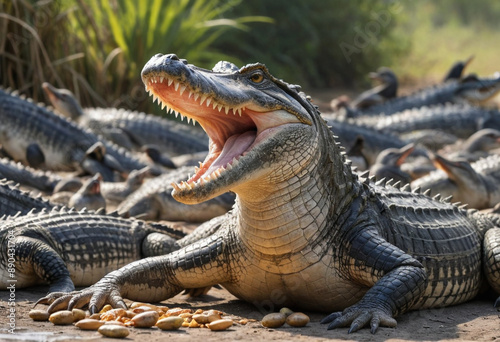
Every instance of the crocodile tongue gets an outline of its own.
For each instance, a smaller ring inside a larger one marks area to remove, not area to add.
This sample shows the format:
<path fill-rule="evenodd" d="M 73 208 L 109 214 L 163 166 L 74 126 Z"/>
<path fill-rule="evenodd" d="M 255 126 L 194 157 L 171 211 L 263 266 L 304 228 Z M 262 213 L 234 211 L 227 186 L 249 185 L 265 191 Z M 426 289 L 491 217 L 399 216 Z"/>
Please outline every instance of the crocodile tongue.
<path fill-rule="evenodd" d="M 225 166 L 231 162 L 235 158 L 237 158 L 252 145 L 256 138 L 256 131 L 248 131 L 241 134 L 235 134 L 228 138 L 224 145 L 223 149 L 217 159 L 211 164 L 209 168 L 205 174 L 210 174 L 221 166 Z"/>

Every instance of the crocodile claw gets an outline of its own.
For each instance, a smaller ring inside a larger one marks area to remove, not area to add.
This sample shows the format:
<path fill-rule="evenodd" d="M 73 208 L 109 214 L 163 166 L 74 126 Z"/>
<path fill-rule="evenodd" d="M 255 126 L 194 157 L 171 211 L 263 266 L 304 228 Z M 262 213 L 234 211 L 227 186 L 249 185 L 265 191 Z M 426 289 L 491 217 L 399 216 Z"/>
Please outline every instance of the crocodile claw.
<path fill-rule="evenodd" d="M 69 294 L 66 292 L 53 292 L 46 295 L 46 296 L 41 298 L 35 303 L 33 307 L 36 307 L 36 305 L 41 304 L 46 304 L 50 305 L 51 304 L 57 299 L 63 296 Z"/>
<path fill-rule="evenodd" d="M 397 321 L 392 317 L 381 310 L 373 309 L 368 310 L 366 309 L 348 309 L 343 312 L 335 312 L 322 319 L 321 324 L 330 323 L 327 329 L 330 330 L 351 325 L 347 333 L 352 333 L 357 331 L 365 326 L 369 323 L 370 325 L 370 331 L 373 335 L 377 330 L 380 325 L 388 327 L 396 327 Z"/>

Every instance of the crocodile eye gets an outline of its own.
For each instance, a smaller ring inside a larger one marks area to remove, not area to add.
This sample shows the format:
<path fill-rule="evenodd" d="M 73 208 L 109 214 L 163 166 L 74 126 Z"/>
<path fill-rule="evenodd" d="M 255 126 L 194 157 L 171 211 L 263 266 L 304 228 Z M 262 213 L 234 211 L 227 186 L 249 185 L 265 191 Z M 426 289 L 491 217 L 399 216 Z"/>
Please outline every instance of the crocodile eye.
<path fill-rule="evenodd" d="M 259 73 L 254 73 L 256 74 L 251 75 L 250 80 L 255 83 L 261 83 L 263 81 L 264 77 L 263 75 Z"/>

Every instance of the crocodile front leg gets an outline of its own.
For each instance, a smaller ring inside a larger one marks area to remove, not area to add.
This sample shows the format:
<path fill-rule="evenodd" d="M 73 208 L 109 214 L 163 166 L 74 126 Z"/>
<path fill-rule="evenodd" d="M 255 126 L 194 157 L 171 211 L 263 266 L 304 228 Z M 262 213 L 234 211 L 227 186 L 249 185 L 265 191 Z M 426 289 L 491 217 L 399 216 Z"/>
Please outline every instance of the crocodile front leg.
<path fill-rule="evenodd" d="M 375 235 L 374 231 L 366 231 L 352 238 L 348 254 L 348 275 L 352 280 L 370 288 L 359 302 L 341 312 L 336 312 L 324 318 L 321 323 L 330 323 L 327 329 L 333 329 L 339 327 L 350 326 L 349 333 L 356 331 L 370 323 L 371 332 L 375 333 L 380 325 L 391 327 L 395 327 L 397 323 L 394 317 L 410 309 L 421 297 L 424 292 L 427 280 L 426 272 L 421 263 L 395 246 Z"/>
<path fill-rule="evenodd" d="M 91 312 L 98 312 L 102 306 L 108 303 L 115 307 L 126 308 L 123 298 L 139 301 L 150 302 L 156 302 L 167 299 L 179 293 L 184 289 L 206 287 L 229 281 L 230 280 L 229 265 L 225 251 L 228 242 L 227 237 L 217 236 L 212 236 L 167 255 L 147 258 L 133 262 L 119 269 L 108 274 L 91 287 L 65 295 L 57 294 L 47 296 L 43 302 L 52 302 L 48 311 L 53 312 L 64 307 L 81 307 L 88 304 Z"/>
<path fill-rule="evenodd" d="M 49 292 L 69 292 L 74 290 L 74 285 L 69 272 L 64 261 L 56 251 L 47 244 L 39 240 L 24 236 L 18 236 L 15 240 L 17 258 L 16 271 L 17 272 L 27 278 L 33 278 L 40 279 L 50 284 Z"/>

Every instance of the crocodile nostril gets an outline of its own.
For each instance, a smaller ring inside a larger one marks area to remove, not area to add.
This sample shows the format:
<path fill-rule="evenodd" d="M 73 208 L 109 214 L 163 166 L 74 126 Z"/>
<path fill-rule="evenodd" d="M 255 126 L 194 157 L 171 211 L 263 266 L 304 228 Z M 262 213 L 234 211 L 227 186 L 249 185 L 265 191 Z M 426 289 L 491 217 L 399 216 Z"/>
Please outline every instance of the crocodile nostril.
<path fill-rule="evenodd" d="M 159 53 L 157 54 L 155 54 L 154 57 L 158 58 L 163 56 L 163 54 Z"/>
<path fill-rule="evenodd" d="M 174 60 L 179 60 L 179 57 L 175 54 L 169 54 L 164 57 Z"/>

